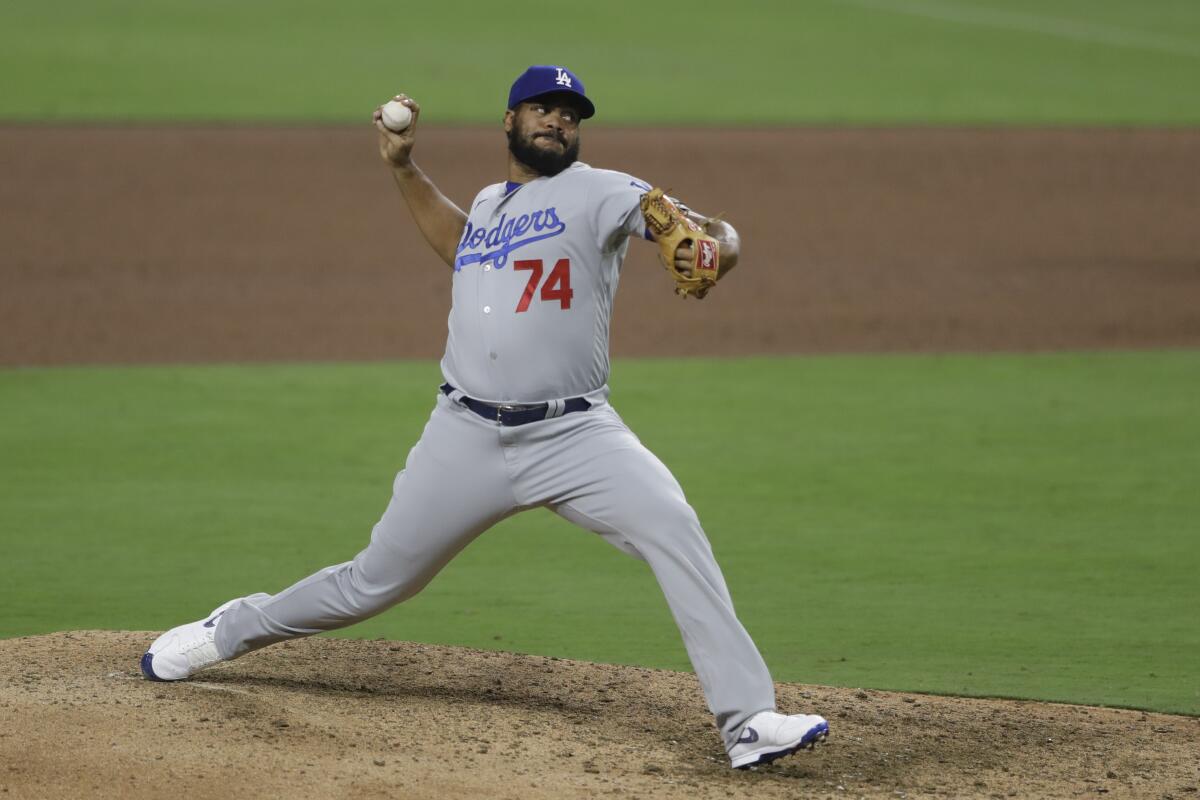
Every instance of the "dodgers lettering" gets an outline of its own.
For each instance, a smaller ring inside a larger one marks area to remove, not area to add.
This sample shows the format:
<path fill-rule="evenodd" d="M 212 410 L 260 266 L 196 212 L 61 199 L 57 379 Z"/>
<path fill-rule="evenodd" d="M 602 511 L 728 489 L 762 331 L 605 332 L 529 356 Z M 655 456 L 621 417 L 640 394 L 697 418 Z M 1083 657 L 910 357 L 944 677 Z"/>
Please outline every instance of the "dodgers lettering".
<path fill-rule="evenodd" d="M 558 218 L 555 207 L 549 207 L 510 220 L 503 213 L 496 225 L 489 229 L 474 226 L 468 221 L 457 249 L 457 256 L 454 268 L 458 272 L 463 266 L 490 259 L 497 269 L 503 268 L 507 262 L 509 254 L 527 244 L 560 235 L 566 231 L 567 225 Z M 464 253 L 465 250 L 473 250 L 485 246 L 490 249 L 487 253 Z M 537 234 L 523 239 L 516 239 L 531 232 Z"/>

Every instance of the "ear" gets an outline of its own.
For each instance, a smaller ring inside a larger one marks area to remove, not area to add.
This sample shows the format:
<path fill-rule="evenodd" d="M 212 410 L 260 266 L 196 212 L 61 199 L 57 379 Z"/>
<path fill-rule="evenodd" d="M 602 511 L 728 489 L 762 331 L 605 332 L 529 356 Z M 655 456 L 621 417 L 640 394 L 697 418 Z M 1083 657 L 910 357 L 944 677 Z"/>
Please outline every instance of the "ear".
<path fill-rule="evenodd" d="M 515 117 L 515 112 L 512 110 L 506 110 L 504 118 L 504 129 L 506 133 L 510 133 L 513 128 Z"/>

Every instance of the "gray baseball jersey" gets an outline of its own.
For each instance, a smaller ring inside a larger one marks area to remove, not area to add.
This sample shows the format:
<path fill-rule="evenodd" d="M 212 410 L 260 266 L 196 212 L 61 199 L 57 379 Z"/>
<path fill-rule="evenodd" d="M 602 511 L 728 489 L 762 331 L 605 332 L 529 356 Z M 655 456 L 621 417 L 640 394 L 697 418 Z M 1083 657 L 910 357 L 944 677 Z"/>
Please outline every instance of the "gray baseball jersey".
<path fill-rule="evenodd" d="M 610 320 L 621 266 L 630 236 L 642 234 L 645 225 L 638 200 L 651 187 L 624 173 L 599 169 L 577 162 L 556 176 L 540 178 L 511 190 L 503 183 L 488 186 L 475 197 L 456 255 L 448 341 L 441 367 L 446 381 L 473 398 L 494 402 L 533 403 L 578 396 L 602 402 L 608 394 Z"/>

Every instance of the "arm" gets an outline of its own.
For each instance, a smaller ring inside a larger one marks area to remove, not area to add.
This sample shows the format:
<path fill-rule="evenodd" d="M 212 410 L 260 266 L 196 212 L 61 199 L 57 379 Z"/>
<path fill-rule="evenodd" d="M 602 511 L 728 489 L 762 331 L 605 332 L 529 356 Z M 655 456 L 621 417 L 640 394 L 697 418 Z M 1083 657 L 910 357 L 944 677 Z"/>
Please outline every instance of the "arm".
<path fill-rule="evenodd" d="M 373 114 L 374 123 L 379 133 L 380 155 L 391 168 L 396 183 L 404 197 L 414 220 L 433 249 L 447 265 L 453 266 L 458 243 L 466 226 L 467 215 L 444 195 L 412 160 L 411 155 L 420 110 L 417 103 L 403 94 L 396 97 L 413 111 L 413 119 L 408 128 L 398 134 L 388 129 L 382 124 L 380 107 Z"/>

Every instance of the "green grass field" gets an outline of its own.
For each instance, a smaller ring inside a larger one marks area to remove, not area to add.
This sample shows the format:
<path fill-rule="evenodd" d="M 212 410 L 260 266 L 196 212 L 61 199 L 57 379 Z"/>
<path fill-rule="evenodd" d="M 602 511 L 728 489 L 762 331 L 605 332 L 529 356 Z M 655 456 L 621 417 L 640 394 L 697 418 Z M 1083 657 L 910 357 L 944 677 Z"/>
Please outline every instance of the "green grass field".
<path fill-rule="evenodd" d="M 0 72 L 9 78 L 0 97 L 0 120 L 152 120 L 363 121 L 378 102 L 403 89 L 425 103 L 427 123 L 493 123 L 501 115 L 509 83 L 529 63 L 568 63 L 582 76 L 600 109 L 598 124 L 690 123 L 727 124 L 861 123 L 1128 124 L 1194 125 L 1200 122 L 1200 5 L 1192 0 L 1048 0 L 749 0 L 743 3 L 696 0 L 678 8 L 677 29 L 653 21 L 635 0 L 551 5 L 530 1 L 408 4 L 370 0 L 337 4 L 307 0 L 67 1 L 12 0 L 0 5 Z"/>
<path fill-rule="evenodd" d="M 826 357 L 617 362 L 614 402 L 637 433 L 675 471 L 701 515 L 745 621 L 779 680 L 964 694 L 1007 695 L 1200 713 L 1200 546 L 1200 417 L 1200 352 L 1005 356 Z M 0 370 L 0 637 L 81 628 L 161 629 L 198 616 L 226 598 L 256 590 L 274 591 L 317 568 L 352 557 L 387 502 L 392 476 L 417 438 L 434 399 L 435 363 Z M 687 669 L 683 648 L 648 568 L 540 509 L 508 521 L 476 542 L 416 599 L 346 633 Z M 720 412 L 703 436 L 689 430 L 666 397 L 701 397 Z"/>

